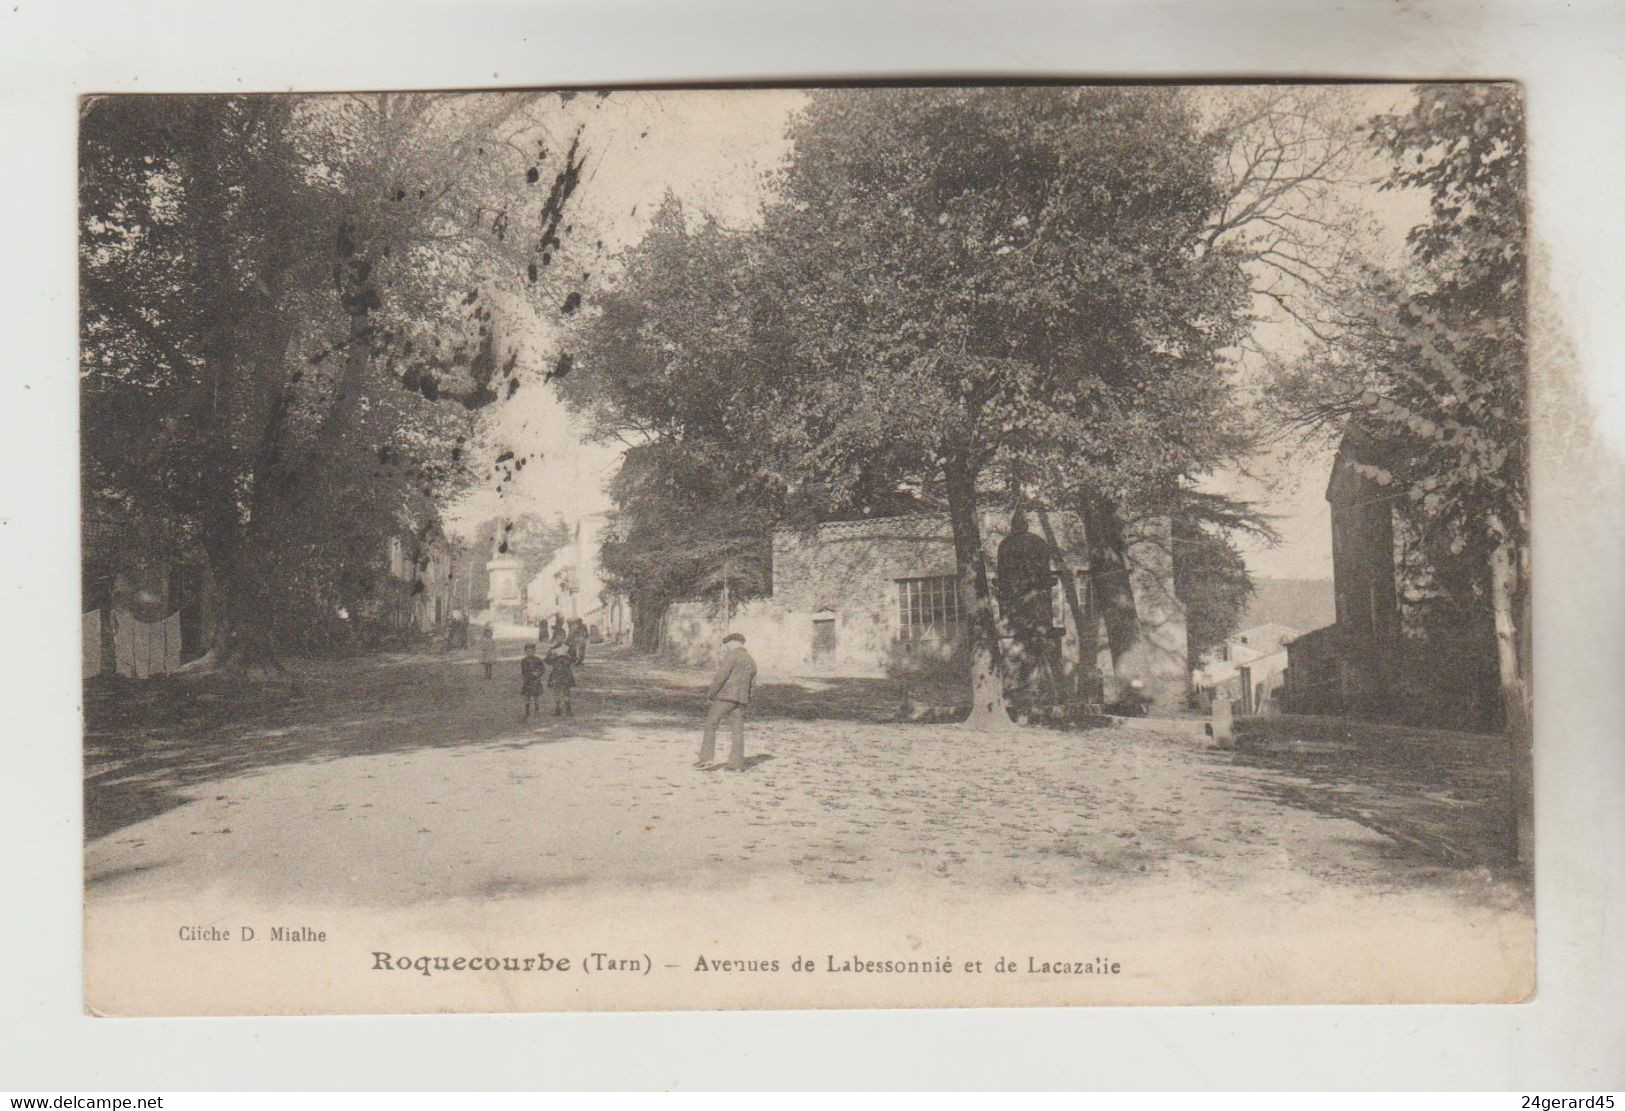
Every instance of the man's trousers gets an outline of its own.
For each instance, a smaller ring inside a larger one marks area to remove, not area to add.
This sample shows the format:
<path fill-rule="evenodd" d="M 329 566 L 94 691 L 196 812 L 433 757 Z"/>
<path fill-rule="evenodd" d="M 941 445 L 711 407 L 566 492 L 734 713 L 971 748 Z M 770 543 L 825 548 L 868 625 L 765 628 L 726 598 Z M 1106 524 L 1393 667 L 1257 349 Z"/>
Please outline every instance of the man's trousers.
<path fill-rule="evenodd" d="M 732 733 L 732 742 L 728 765 L 734 768 L 742 767 L 744 763 L 744 727 L 745 705 L 728 700 L 716 699 L 709 702 L 702 746 L 698 759 L 701 764 L 710 764 L 714 759 L 718 727 L 724 720 L 728 720 Z"/>

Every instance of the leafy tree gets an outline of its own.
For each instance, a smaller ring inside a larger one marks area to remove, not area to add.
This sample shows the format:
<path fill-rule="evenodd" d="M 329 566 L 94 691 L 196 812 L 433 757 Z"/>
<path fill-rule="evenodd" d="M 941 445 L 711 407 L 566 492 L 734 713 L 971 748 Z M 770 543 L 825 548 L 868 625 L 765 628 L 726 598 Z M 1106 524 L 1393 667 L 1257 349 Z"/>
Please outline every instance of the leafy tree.
<path fill-rule="evenodd" d="M 1525 129 L 1521 93 L 1515 85 L 1425 86 L 1411 112 L 1375 122 L 1376 138 L 1398 163 L 1390 186 L 1427 189 L 1432 218 L 1409 238 L 1422 275 L 1410 289 L 1394 289 L 1375 321 L 1395 346 L 1388 381 L 1362 392 L 1365 415 L 1394 447 L 1392 479 L 1430 519 L 1452 555 L 1487 548 L 1489 588 L 1506 726 L 1513 740 L 1516 848 L 1520 861 L 1532 859 L 1532 803 L 1526 303 Z"/>
<path fill-rule="evenodd" d="M 1521 95 L 1513 85 L 1424 85 L 1409 111 L 1372 120 L 1371 139 L 1394 160 L 1387 188 L 1424 190 L 1429 198 L 1430 218 L 1409 233 L 1413 267 L 1398 275 L 1369 270 L 1347 299 L 1342 328 L 1279 385 L 1277 396 L 1295 420 L 1308 429 L 1353 429 L 1371 445 L 1360 468 L 1388 492 L 1396 509 L 1411 525 L 1441 582 L 1456 583 L 1455 593 L 1479 597 L 1492 618 L 1507 729 L 1514 739 L 1520 805 L 1520 853 L 1528 853 L 1529 648 L 1528 427 L 1526 348 L 1525 133 Z"/>
<path fill-rule="evenodd" d="M 680 597 L 715 577 L 735 547 L 761 551 L 772 523 L 945 506 L 954 522 L 965 610 L 974 616 L 976 724 L 999 724 L 1001 691 L 976 508 L 990 496 L 1081 507 L 1098 563 L 1124 562 L 1125 516 L 1187 512 L 1194 503 L 1187 479 L 1245 452 L 1256 436 L 1233 401 L 1227 349 L 1247 339 L 1249 297 L 1301 309 L 1357 238 L 1333 193 L 1350 168 L 1350 131 L 1330 100 L 1275 90 L 1239 90 L 1206 116 L 1175 90 L 848 90 L 818 94 L 791 132 L 795 147 L 760 227 L 735 232 L 688 219 L 669 198 L 580 341 L 580 370 L 563 387 L 601 434 L 630 444 L 617 492 L 622 518 L 605 556 L 633 597 Z M 1139 636 L 1127 575 L 1107 579 L 1103 599 L 1114 654 L 1128 653 Z M 1234 504 L 1216 516 L 1195 515 L 1207 531 L 1259 526 L 1257 516 Z"/>
<path fill-rule="evenodd" d="M 293 626 L 311 626 L 368 587 L 386 536 L 434 529 L 438 503 L 471 479 L 464 454 L 474 412 L 517 388 L 517 356 L 500 350 L 499 313 L 545 295 L 542 271 L 560 248 L 564 207 L 580 178 L 578 145 L 552 156 L 534 136 L 533 97 L 390 96 L 102 98 L 89 102 L 82 121 L 82 330 L 87 511 L 106 506 L 145 522 L 206 562 L 217 614 L 210 659 L 267 657 Z M 546 189 L 539 168 L 551 157 L 557 166 Z"/>
<path fill-rule="evenodd" d="M 635 607 L 634 632 L 639 648 L 657 648 L 661 616 L 673 601 L 701 596 L 720 598 L 725 585 L 731 604 L 769 592 L 770 532 L 775 516 L 771 506 L 749 500 L 736 483 L 736 477 L 709 451 L 698 453 L 679 441 L 630 448 L 610 491 L 619 506 L 604 548 L 603 565 L 607 578 L 627 595 Z"/>
<path fill-rule="evenodd" d="M 1424 86 L 1409 113 L 1373 120 L 1372 138 L 1396 160 L 1389 188 L 1423 188 L 1430 196 L 1431 218 L 1409 235 L 1415 268 L 1401 275 L 1369 271 L 1346 305 L 1346 321 L 1335 343 L 1317 350 L 1278 388 L 1277 397 L 1306 428 L 1356 429 L 1366 446 L 1361 469 L 1390 493 L 1396 509 L 1412 526 L 1440 577 L 1488 597 L 1495 614 L 1511 728 L 1525 719 L 1523 620 L 1528 564 L 1527 431 L 1525 313 L 1524 135 L 1521 100 L 1515 87 L 1505 85 Z"/>
<path fill-rule="evenodd" d="M 1188 658 L 1192 666 L 1208 652 L 1218 647 L 1239 630 L 1254 588 L 1244 560 L 1228 535 L 1202 527 L 1186 515 L 1174 518 L 1172 538 L 1175 591 L 1185 608 Z"/>
<path fill-rule="evenodd" d="M 558 388 L 566 403 L 585 416 L 590 434 L 628 445 L 610 492 L 619 509 L 603 550 L 604 573 L 632 601 L 638 646 L 654 648 L 664 610 L 674 601 L 699 595 L 719 596 L 725 583 L 733 601 L 768 591 L 769 533 L 785 508 L 785 486 L 765 466 L 753 392 L 760 380 L 754 369 L 756 328 L 746 299 L 751 243 L 708 219 L 691 228 L 679 201 L 667 196 L 643 241 L 623 254 L 615 282 L 596 297 L 594 310 L 576 335 L 577 368 Z"/>
<path fill-rule="evenodd" d="M 761 274 L 771 302 L 781 307 L 784 357 L 762 370 L 784 473 L 836 490 L 877 462 L 896 486 L 946 505 L 952 523 L 963 605 L 971 624 L 973 728 L 1008 726 L 978 513 L 983 498 L 1016 475 L 1048 494 L 1082 493 L 1124 500 L 1165 493 L 1185 475 L 1234 451 L 1238 435 L 1219 353 L 1240 334 L 1246 285 L 1236 255 L 1205 240 L 1222 195 L 1212 146 L 1187 102 L 1173 89 L 899 89 L 819 93 L 791 130 L 795 148 L 766 217 Z"/>
<path fill-rule="evenodd" d="M 237 560 L 225 537 L 235 531 L 241 502 L 259 496 L 241 480 L 242 458 L 269 463 L 292 399 L 276 404 L 269 379 L 294 339 L 296 327 L 278 303 L 284 286 L 313 284 L 315 273 L 297 274 L 298 262 L 320 252 L 309 223 L 286 217 L 319 207 L 291 155 L 295 125 L 289 101 L 101 99 L 87 105 L 82 128 L 83 409 L 87 510 L 134 518 L 171 537 L 170 556 L 196 542 L 212 555 L 216 581 L 235 578 L 226 567 Z"/>
<path fill-rule="evenodd" d="M 1218 198 L 1193 249 L 1199 256 L 1218 251 L 1239 264 L 1251 302 L 1250 326 L 1235 335 L 1235 357 L 1224 359 L 1233 384 L 1245 384 L 1249 357 L 1271 366 L 1280 364 L 1282 353 L 1262 346 L 1258 323 L 1273 320 L 1290 326 L 1268 330 L 1293 351 L 1301 338 L 1323 339 L 1336 329 L 1351 269 L 1357 270 L 1370 246 L 1371 227 L 1351 198 L 1348 188 L 1364 186 L 1361 143 L 1363 123 L 1352 116 L 1339 89 L 1269 86 L 1209 90 L 1203 100 L 1203 138 L 1212 155 Z M 1127 536 L 1147 516 L 1168 515 L 1177 530 L 1197 528 L 1216 544 L 1243 532 L 1273 541 L 1270 522 L 1251 505 L 1196 494 L 1189 483 L 1156 472 L 1150 481 L 1124 485 L 1109 469 L 1080 473 L 1061 455 L 1044 484 L 1050 498 L 1075 504 L 1085 522 L 1091 565 L 1106 571 L 1093 579 L 1114 661 L 1132 654 L 1141 634 L 1137 603 L 1129 586 Z M 1247 455 L 1271 430 L 1228 405 L 1212 413 L 1215 436 L 1203 461 L 1190 468 L 1190 474 Z M 1205 605 L 1194 585 L 1179 579 L 1176 592 L 1191 605 Z M 1079 642 L 1085 666 L 1095 658 L 1093 642 Z"/>

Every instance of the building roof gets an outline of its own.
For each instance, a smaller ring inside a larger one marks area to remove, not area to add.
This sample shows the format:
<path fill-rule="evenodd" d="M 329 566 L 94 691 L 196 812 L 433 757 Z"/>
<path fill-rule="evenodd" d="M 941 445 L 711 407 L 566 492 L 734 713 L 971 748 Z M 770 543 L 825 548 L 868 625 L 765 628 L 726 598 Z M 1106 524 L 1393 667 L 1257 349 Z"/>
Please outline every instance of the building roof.
<path fill-rule="evenodd" d="M 780 528 L 774 530 L 774 535 L 829 542 L 874 539 L 953 542 L 952 527 L 947 510 L 848 520 L 822 522 L 810 528 Z M 1007 531 L 1008 511 L 1001 507 L 982 509 L 979 514 L 984 543 L 1002 537 Z M 1064 511 L 1052 511 L 1050 515 L 1057 532 L 1065 533 L 1063 522 L 1071 522 L 1074 515 Z M 1035 534 L 1042 535 L 1042 530 L 1034 528 Z"/>
<path fill-rule="evenodd" d="M 917 533 L 923 539 L 951 538 L 952 532 L 947 513 L 943 512 L 920 512 L 902 515 L 839 521 L 822 522 L 809 529 L 797 528 L 780 528 L 774 530 L 776 535 L 785 534 L 806 537 L 814 533 L 821 540 L 888 538 L 896 537 L 900 534 Z"/>
<path fill-rule="evenodd" d="M 1325 495 L 1327 502 L 1344 504 L 1370 496 L 1370 491 L 1378 485 L 1374 479 L 1356 469 L 1355 464 L 1375 466 L 1380 464 L 1379 445 L 1373 437 L 1359 428 L 1350 428 L 1340 440 L 1328 479 Z"/>
<path fill-rule="evenodd" d="M 1337 637 L 1338 626 L 1335 622 L 1302 634 L 1295 638 L 1288 646 L 1289 651 L 1295 648 L 1304 650 L 1311 649 L 1322 641 Z"/>
<path fill-rule="evenodd" d="M 1250 646 L 1273 639 L 1279 641 L 1283 641 L 1300 636 L 1300 630 L 1273 622 L 1267 622 L 1240 631 L 1232 635 L 1228 640 L 1245 642 Z"/>
<path fill-rule="evenodd" d="M 526 581 L 526 590 L 533 584 L 542 583 L 555 578 L 565 570 L 576 567 L 576 555 L 571 546 L 567 545 L 554 554 L 537 572 Z"/>

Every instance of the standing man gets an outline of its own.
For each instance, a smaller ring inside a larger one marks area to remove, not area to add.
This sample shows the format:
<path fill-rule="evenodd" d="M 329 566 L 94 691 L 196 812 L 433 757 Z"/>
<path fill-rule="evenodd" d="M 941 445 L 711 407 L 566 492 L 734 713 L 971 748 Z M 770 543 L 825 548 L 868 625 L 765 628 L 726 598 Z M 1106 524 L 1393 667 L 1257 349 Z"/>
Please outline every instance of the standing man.
<path fill-rule="evenodd" d="M 731 752 L 726 768 L 730 771 L 744 771 L 744 716 L 751 697 L 757 667 L 745 647 L 745 637 L 737 632 L 723 638 L 724 654 L 708 691 L 708 710 L 702 746 L 695 767 L 704 768 L 714 760 L 717 728 L 725 719 L 729 722 L 732 733 Z"/>
<path fill-rule="evenodd" d="M 575 618 L 571 620 L 567 635 L 567 642 L 570 648 L 575 664 L 579 666 L 584 664 L 586 651 L 589 635 L 586 623 L 581 618 Z"/>

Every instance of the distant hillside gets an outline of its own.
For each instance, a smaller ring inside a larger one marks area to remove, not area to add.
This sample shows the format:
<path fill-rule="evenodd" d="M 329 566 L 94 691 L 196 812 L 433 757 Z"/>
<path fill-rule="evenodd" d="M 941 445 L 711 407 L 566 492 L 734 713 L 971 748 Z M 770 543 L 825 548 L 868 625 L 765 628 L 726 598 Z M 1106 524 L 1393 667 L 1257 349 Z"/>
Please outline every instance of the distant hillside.
<path fill-rule="evenodd" d="M 1330 579 L 1288 579 L 1256 578 L 1255 589 L 1240 627 L 1244 629 L 1267 623 L 1276 623 L 1296 629 L 1302 634 L 1335 622 L 1334 584 Z"/>

